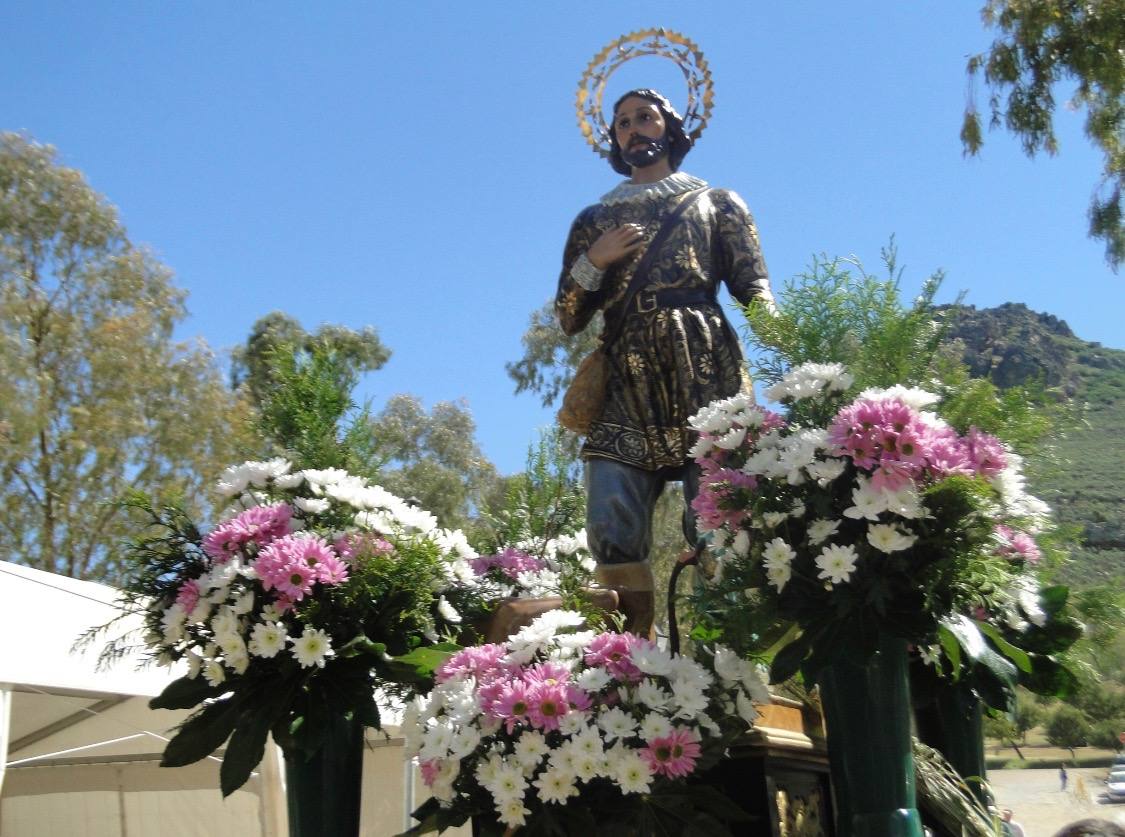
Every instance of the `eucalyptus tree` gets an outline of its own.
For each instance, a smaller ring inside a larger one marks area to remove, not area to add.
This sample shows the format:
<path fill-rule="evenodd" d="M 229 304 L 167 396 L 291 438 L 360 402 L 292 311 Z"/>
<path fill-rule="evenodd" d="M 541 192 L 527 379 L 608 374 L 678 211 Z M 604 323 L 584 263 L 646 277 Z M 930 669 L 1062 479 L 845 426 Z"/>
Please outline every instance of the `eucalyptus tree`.
<path fill-rule="evenodd" d="M 1085 133 L 1104 156 L 1103 173 L 1092 197 L 1089 210 L 1089 235 L 1106 243 L 1106 259 L 1115 270 L 1125 258 L 1125 219 L 1123 213 L 1125 178 L 1125 0 L 988 0 L 982 11 L 983 22 L 1000 33 L 987 52 L 971 56 L 967 69 L 971 82 L 982 74 L 989 93 L 988 108 L 992 127 L 1002 125 L 1018 137 L 1029 157 L 1041 151 L 1054 155 L 1059 149 L 1054 127 L 1055 98 L 1064 82 L 1075 86 L 1065 106 L 1086 112 Z M 977 154 L 983 143 L 981 120 L 974 100 L 970 100 L 960 135 L 967 154 Z"/>
<path fill-rule="evenodd" d="M 89 186 L 80 172 L 59 164 L 55 150 L 19 134 L 0 133 L 0 505 L 0 552 L 5 559 L 80 578 L 115 578 L 115 549 L 133 526 L 119 501 L 129 490 L 141 490 L 158 498 L 179 495 L 191 508 L 205 505 L 205 486 L 236 454 L 242 440 L 247 404 L 227 388 L 213 353 L 201 342 L 176 342 L 172 330 L 186 316 L 185 293 L 173 284 L 171 271 L 144 249 L 131 243 L 114 207 Z"/>

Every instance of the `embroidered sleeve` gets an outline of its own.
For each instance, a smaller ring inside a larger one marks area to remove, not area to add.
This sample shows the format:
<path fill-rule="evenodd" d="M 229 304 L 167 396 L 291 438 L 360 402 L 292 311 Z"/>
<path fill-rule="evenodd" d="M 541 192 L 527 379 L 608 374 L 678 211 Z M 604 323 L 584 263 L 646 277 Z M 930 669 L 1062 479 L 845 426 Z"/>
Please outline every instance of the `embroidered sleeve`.
<path fill-rule="evenodd" d="M 570 270 L 570 276 L 580 286 L 588 291 L 597 291 L 600 287 L 605 271 L 594 266 L 585 253 L 581 253 Z"/>
<path fill-rule="evenodd" d="M 774 304 L 767 269 L 761 250 L 756 225 L 748 207 L 736 193 L 724 190 L 715 190 L 715 203 L 718 214 L 718 246 L 721 274 L 732 296 L 744 305 L 757 297 L 773 310 Z"/>
<path fill-rule="evenodd" d="M 581 213 L 572 225 L 564 251 L 563 264 L 555 300 L 555 309 L 563 332 L 568 335 L 576 334 L 584 329 L 603 302 L 604 291 L 601 287 L 602 272 L 590 264 L 586 254 L 598 232 L 591 218 L 591 207 Z"/>

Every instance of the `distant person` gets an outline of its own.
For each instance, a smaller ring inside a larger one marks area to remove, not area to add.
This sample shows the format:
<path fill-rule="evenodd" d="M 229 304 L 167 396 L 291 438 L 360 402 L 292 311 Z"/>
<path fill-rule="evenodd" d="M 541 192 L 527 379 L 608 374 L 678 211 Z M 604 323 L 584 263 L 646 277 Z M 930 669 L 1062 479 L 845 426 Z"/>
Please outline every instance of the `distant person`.
<path fill-rule="evenodd" d="M 1106 820 L 1089 818 L 1072 823 L 1057 832 L 1053 837 L 1125 837 L 1125 828 Z"/>
<path fill-rule="evenodd" d="M 1065 765 L 1060 765 L 1059 774 L 1060 782 L 1061 786 L 1060 790 L 1065 791 L 1067 787 L 1068 778 L 1068 774 L 1066 770 Z"/>
<path fill-rule="evenodd" d="M 1010 837 L 1025 837 L 1025 832 L 1021 825 L 1013 820 L 1013 811 L 1009 808 L 1004 808 L 1001 815 L 1002 825 L 1002 829 L 1006 835 L 1010 835 Z"/>

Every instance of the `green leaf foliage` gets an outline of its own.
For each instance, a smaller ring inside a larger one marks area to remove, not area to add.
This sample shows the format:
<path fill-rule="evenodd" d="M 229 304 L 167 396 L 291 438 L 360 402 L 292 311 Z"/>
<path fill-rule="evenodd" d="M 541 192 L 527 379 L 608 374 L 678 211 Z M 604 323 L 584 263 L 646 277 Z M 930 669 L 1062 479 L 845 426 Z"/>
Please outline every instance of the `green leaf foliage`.
<path fill-rule="evenodd" d="M 1125 180 L 1125 65 L 1120 58 L 1125 52 L 1125 4 L 1119 0 L 988 0 L 981 13 L 985 24 L 998 30 L 998 36 L 987 51 L 970 57 L 967 68 L 970 84 L 982 74 L 989 93 L 990 126 L 1003 126 L 1018 138 L 1029 157 L 1041 151 L 1054 155 L 1059 150 L 1053 119 L 1059 87 L 1064 83 L 1075 85 L 1066 107 L 1086 112 L 1085 133 L 1104 158 L 1102 177 L 1089 208 L 1090 236 L 1105 241 L 1107 262 L 1116 269 L 1125 257 L 1125 220 L 1122 215 Z M 965 112 L 960 136 L 966 153 L 978 154 L 983 144 L 981 122 L 974 95 Z"/>

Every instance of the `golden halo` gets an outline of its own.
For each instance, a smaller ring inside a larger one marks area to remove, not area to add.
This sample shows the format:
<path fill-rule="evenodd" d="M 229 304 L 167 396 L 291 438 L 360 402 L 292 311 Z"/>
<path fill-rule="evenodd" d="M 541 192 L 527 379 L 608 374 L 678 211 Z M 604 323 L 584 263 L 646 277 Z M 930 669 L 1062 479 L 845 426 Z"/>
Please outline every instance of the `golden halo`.
<path fill-rule="evenodd" d="M 654 28 L 623 35 L 606 46 L 594 57 L 582 75 L 577 92 L 576 107 L 579 126 L 584 138 L 594 151 L 606 159 L 610 156 L 609 128 L 603 114 L 603 97 L 609 77 L 624 63 L 638 57 L 654 55 L 671 59 L 680 67 L 687 83 L 688 101 L 683 113 L 685 134 L 694 142 L 700 137 L 711 116 L 713 105 L 713 86 L 711 73 L 701 51 L 695 43 L 681 34 L 661 28 Z"/>

